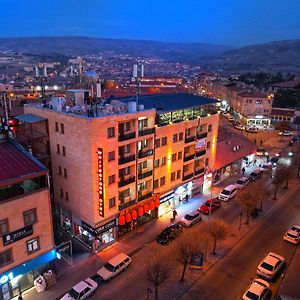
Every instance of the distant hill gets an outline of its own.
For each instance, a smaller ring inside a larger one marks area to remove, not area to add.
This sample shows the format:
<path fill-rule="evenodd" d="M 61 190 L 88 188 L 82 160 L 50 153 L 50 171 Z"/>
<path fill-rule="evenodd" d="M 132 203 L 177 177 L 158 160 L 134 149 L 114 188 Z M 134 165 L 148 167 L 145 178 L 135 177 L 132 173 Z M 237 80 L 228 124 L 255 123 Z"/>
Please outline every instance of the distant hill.
<path fill-rule="evenodd" d="M 236 49 L 229 50 L 217 57 L 202 57 L 200 64 L 208 69 L 215 70 L 222 70 L 232 72 L 255 72 L 259 71 L 282 72 L 300 73 L 300 39 L 296 40 L 288 40 L 272 42 L 264 44 L 254 45 Z"/>
<path fill-rule="evenodd" d="M 109 39 L 86 37 L 41 37 L 7 38 L 0 38 L 0 50 L 9 49 L 18 52 L 42 55 L 49 55 L 53 54 L 58 55 L 75 56 L 87 54 L 93 54 L 105 51 L 112 51 L 119 54 L 128 54 L 141 57 L 157 57 L 168 61 L 177 62 L 185 62 L 194 64 L 203 56 L 210 55 L 217 56 L 228 50 L 233 49 L 233 47 L 218 45 L 213 45 L 201 43 L 167 43 L 155 41 L 135 40 Z"/>

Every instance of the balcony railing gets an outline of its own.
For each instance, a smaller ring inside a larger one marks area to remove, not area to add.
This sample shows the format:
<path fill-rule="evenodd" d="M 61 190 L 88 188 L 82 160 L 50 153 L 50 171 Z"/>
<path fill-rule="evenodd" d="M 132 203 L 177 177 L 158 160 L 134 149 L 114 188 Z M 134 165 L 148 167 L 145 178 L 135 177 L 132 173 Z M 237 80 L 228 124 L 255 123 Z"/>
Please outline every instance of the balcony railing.
<path fill-rule="evenodd" d="M 195 156 L 198 157 L 202 156 L 206 154 L 206 150 L 199 150 L 201 151 L 196 151 Z"/>
<path fill-rule="evenodd" d="M 189 137 L 185 137 L 185 143 L 189 143 L 195 141 L 195 136 L 187 136 Z"/>
<path fill-rule="evenodd" d="M 153 171 L 151 170 L 143 173 L 139 173 L 138 175 L 138 179 L 143 179 L 152 175 L 153 173 Z"/>
<path fill-rule="evenodd" d="M 155 128 L 146 128 L 148 129 L 139 130 L 139 136 L 143 136 L 153 134 L 155 130 Z"/>
<path fill-rule="evenodd" d="M 200 169 L 195 170 L 195 175 L 204 174 L 205 170 L 204 168 Z"/>
<path fill-rule="evenodd" d="M 122 210 L 127 208 L 131 206 L 136 204 L 136 200 L 135 199 L 128 202 L 124 203 L 123 203 L 118 206 L 119 210 Z M 122 201 L 122 198 L 119 198 L 120 201 Z"/>
<path fill-rule="evenodd" d="M 144 195 L 138 196 L 138 202 L 139 202 L 151 197 L 152 196 L 152 192 L 151 192 L 149 193 L 148 193 Z"/>
<path fill-rule="evenodd" d="M 190 154 L 192 155 L 185 156 L 183 160 L 185 161 L 183 162 L 186 162 L 190 160 L 194 159 L 195 155 L 196 154 Z"/>
<path fill-rule="evenodd" d="M 130 132 L 128 133 L 119 133 L 118 140 L 118 141 L 122 142 L 120 141 L 124 141 L 135 138 L 136 137 L 136 133 L 134 132 Z"/>
<path fill-rule="evenodd" d="M 142 158 L 153 155 L 153 151 L 152 149 L 150 150 L 144 150 L 144 151 L 142 150 L 138 152 L 138 158 Z"/>
<path fill-rule="evenodd" d="M 193 173 L 185 175 L 184 174 L 182 180 L 185 181 L 193 177 Z"/>
<path fill-rule="evenodd" d="M 207 132 L 202 132 L 204 133 L 197 133 L 197 139 L 199 139 L 206 138 L 208 134 Z"/>
<path fill-rule="evenodd" d="M 134 161 L 135 159 L 135 155 L 133 155 L 126 157 L 120 156 L 118 161 L 119 165 Z"/>
<path fill-rule="evenodd" d="M 118 183 L 118 187 L 122 187 L 132 183 L 135 182 L 135 176 L 132 177 L 125 180 L 121 178 L 120 177 L 120 181 Z"/>

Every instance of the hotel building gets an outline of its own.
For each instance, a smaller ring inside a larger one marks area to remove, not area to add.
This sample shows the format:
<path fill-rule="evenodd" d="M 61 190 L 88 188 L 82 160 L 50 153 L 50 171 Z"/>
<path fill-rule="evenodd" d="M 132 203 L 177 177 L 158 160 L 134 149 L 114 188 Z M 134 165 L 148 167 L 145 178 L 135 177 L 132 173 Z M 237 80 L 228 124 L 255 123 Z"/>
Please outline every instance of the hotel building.
<path fill-rule="evenodd" d="M 51 103 L 45 107 L 41 105 L 27 105 L 24 112 L 47 119 L 51 155 L 54 192 L 56 214 L 60 228 L 71 235 L 90 250 L 96 252 L 116 241 L 118 237 L 150 220 L 159 216 L 176 207 L 193 195 L 202 191 L 205 186 L 210 186 L 211 173 L 214 166 L 219 116 L 213 109 L 214 100 L 190 94 L 171 94 L 167 95 L 152 95 L 139 97 L 137 104 L 133 98 L 126 98 L 102 101 L 99 105 L 87 105 L 83 102 L 71 107 L 62 99 L 53 99 Z"/>

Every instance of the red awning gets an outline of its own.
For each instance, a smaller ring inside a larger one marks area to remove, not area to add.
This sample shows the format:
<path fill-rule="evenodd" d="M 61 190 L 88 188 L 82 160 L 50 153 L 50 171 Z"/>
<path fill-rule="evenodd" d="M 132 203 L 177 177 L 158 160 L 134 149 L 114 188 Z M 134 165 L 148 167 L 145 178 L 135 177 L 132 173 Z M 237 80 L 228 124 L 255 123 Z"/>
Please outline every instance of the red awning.
<path fill-rule="evenodd" d="M 144 207 L 144 213 L 147 213 L 150 209 L 148 204 L 145 204 Z"/>
<path fill-rule="evenodd" d="M 138 209 L 138 215 L 139 217 L 143 216 L 144 212 L 144 210 L 142 206 L 141 205 Z"/>
<path fill-rule="evenodd" d="M 119 225 L 125 225 L 125 216 L 123 215 L 119 217 L 119 223 L 118 221 Z"/>
<path fill-rule="evenodd" d="M 137 212 L 138 211 L 134 210 L 131 212 L 131 216 L 132 220 L 138 219 L 137 218 Z"/>
<path fill-rule="evenodd" d="M 151 201 L 149 205 L 150 210 L 154 210 L 155 209 L 155 205 L 154 201 Z"/>
<path fill-rule="evenodd" d="M 125 217 L 126 221 L 126 222 L 130 222 L 132 220 L 131 215 L 130 213 L 127 213 Z"/>

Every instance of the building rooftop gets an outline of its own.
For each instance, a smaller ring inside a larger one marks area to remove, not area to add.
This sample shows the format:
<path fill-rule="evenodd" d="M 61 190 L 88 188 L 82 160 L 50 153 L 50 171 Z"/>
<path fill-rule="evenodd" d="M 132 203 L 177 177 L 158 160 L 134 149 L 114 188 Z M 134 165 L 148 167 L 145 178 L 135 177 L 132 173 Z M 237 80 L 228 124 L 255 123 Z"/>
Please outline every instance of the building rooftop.
<path fill-rule="evenodd" d="M 243 91 L 237 94 L 242 97 L 257 98 L 268 98 L 268 95 L 265 93 L 260 92 L 256 91 Z"/>
<path fill-rule="evenodd" d="M 271 114 L 274 115 L 291 116 L 291 117 L 295 115 L 295 109 L 279 108 L 272 108 Z"/>
<path fill-rule="evenodd" d="M 14 118 L 22 122 L 29 123 L 34 123 L 41 122 L 46 120 L 48 119 L 38 116 L 37 116 L 33 114 L 23 114 L 25 115 L 20 115 Z"/>
<path fill-rule="evenodd" d="M 146 109 L 156 109 L 159 113 L 163 113 L 168 112 L 200 106 L 213 104 L 217 102 L 215 99 L 205 97 L 188 93 L 179 93 L 177 94 L 163 94 L 147 95 L 139 97 L 139 104 L 143 104 Z M 135 99 L 131 97 L 126 98 L 118 99 L 119 101 L 127 103 Z"/>
<path fill-rule="evenodd" d="M 12 183 L 31 178 L 36 177 L 39 175 L 46 174 L 47 170 L 41 163 L 32 156 L 23 148 L 18 144 L 12 141 L 0 141 L 0 186 L 4 186 Z"/>

